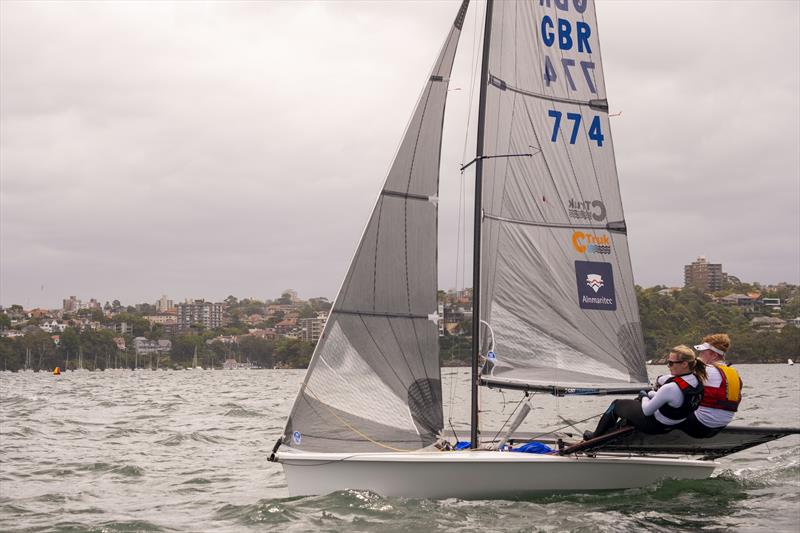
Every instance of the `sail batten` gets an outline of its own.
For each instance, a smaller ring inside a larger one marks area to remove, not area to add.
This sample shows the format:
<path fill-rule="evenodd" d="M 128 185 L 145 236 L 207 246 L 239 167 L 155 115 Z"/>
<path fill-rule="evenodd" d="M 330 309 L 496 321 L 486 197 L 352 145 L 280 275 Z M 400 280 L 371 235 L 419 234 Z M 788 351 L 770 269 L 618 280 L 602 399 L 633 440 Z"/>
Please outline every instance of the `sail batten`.
<path fill-rule="evenodd" d="M 531 158 L 493 159 L 484 166 L 482 204 L 481 297 L 480 317 L 494 332 L 494 355 L 481 378 L 485 385 L 534 390 L 557 387 L 599 391 L 632 389 L 647 383 L 644 349 L 610 129 L 602 61 L 600 57 L 594 2 L 519 1 L 493 3 L 486 105 L 484 154 L 514 153 L 529 146 L 539 151 Z M 482 339 L 484 354 L 489 349 L 486 340 Z"/>
<path fill-rule="evenodd" d="M 501 216 L 488 213 L 484 213 L 484 218 L 491 219 L 511 224 L 516 224 L 556 228 L 571 229 L 582 229 L 612 231 L 619 231 L 625 233 L 620 227 L 624 227 L 624 221 L 610 222 L 604 225 L 578 224 L 569 224 L 515 219 L 508 217 Z"/>
<path fill-rule="evenodd" d="M 422 319 L 429 319 L 431 315 L 418 315 L 407 313 L 395 313 L 377 312 L 358 310 L 336 309 L 335 313 L 340 314 L 362 316 L 384 317 L 395 318 Z"/>
<path fill-rule="evenodd" d="M 607 99 L 596 99 L 582 100 L 559 97 L 542 93 L 538 93 L 527 90 L 508 84 L 503 80 L 495 76 L 490 74 L 489 79 L 489 83 L 502 91 L 510 91 L 522 95 L 549 101 L 554 102 L 558 102 L 590 107 L 599 111 L 608 112 L 609 110 Z"/>
<path fill-rule="evenodd" d="M 464 1 L 426 82 L 403 137 L 312 358 L 303 383 L 284 430 L 283 444 L 305 451 L 401 451 L 421 449 L 436 441 L 443 427 L 441 382 L 439 364 L 437 314 L 437 205 L 442 128 L 449 78 L 468 0 Z"/>

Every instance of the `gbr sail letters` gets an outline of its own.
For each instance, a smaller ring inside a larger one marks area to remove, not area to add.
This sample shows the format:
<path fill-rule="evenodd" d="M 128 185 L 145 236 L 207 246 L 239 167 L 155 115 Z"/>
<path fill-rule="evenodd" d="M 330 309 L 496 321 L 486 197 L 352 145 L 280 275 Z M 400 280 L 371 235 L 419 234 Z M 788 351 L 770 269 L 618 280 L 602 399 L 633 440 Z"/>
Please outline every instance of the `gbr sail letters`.
<path fill-rule="evenodd" d="M 487 385 L 532 388 L 554 386 L 584 390 L 635 387 L 646 382 L 643 344 L 612 142 L 594 2 L 587 0 L 529 0 L 492 3 L 484 153 L 496 157 L 484 163 L 482 243 L 481 318 L 491 325 L 495 340 L 496 366 L 482 379 Z"/>

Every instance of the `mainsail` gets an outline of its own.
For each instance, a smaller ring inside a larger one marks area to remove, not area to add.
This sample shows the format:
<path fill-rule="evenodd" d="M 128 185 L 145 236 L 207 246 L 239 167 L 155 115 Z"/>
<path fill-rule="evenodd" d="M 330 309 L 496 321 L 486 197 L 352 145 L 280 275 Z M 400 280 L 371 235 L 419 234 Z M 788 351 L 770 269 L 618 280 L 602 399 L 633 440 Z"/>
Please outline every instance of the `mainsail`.
<path fill-rule="evenodd" d="M 442 128 L 449 78 L 468 2 L 464 0 L 421 95 L 330 315 L 285 428 L 283 444 L 307 451 L 378 451 L 419 449 L 435 441 L 443 426 L 437 319 L 437 204 Z"/>
<path fill-rule="evenodd" d="M 481 319 L 490 325 L 495 344 L 481 382 L 493 386 L 591 394 L 611 390 L 633 390 L 647 383 L 643 344 L 614 155 L 594 5 L 590 0 L 526 0 L 514 2 L 492 2 L 484 129 L 481 270 Z M 488 330 L 481 338 L 485 355 L 490 348 Z"/>

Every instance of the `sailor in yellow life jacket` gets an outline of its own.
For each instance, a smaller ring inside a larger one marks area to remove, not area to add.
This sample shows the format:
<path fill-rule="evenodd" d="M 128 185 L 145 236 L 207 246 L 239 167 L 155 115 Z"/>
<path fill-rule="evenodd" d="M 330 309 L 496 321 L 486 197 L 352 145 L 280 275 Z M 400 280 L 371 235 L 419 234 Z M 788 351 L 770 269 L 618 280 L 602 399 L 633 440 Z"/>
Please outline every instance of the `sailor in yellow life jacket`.
<path fill-rule="evenodd" d="M 732 421 L 741 401 L 742 381 L 737 371 L 725 363 L 725 355 L 730 347 L 730 337 L 726 334 L 715 334 L 704 337 L 702 343 L 693 347 L 698 351 L 698 358 L 706 364 L 706 378 L 703 382 L 704 388 L 703 398 L 697 410 L 692 413 L 678 427 L 691 436 L 697 438 L 708 438 L 715 435 Z"/>

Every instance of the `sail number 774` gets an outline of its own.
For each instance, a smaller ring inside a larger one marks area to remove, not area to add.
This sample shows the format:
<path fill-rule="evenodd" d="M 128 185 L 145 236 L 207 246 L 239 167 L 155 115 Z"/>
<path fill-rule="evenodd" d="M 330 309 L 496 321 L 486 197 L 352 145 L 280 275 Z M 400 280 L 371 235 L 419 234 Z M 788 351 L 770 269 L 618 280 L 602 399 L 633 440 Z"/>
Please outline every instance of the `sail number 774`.
<path fill-rule="evenodd" d="M 602 132 L 600 117 L 595 115 L 592 120 L 587 133 L 588 139 L 596 142 L 599 147 L 603 147 L 604 136 Z M 580 130 L 580 126 L 582 121 L 582 115 L 579 113 L 566 113 L 566 119 L 572 122 L 572 129 L 569 141 L 570 144 L 575 144 Z M 551 139 L 552 142 L 557 142 L 559 132 L 561 128 L 562 112 L 555 110 L 549 110 L 547 115 L 554 118 L 553 129 Z"/>

